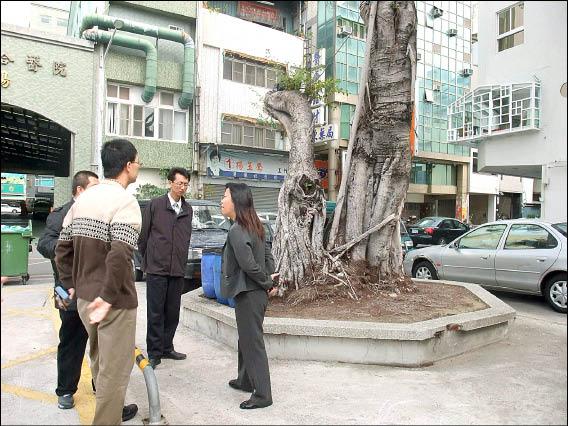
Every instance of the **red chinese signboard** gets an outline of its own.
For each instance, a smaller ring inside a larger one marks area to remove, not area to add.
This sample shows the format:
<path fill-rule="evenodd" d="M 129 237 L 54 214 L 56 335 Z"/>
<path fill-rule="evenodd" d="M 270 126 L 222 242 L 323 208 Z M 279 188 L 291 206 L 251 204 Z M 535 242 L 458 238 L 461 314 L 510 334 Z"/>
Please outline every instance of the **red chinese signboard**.
<path fill-rule="evenodd" d="M 279 26 L 279 16 L 278 11 L 276 8 L 264 5 L 243 1 L 238 1 L 238 17 L 255 22 L 266 24 L 277 27 Z"/>

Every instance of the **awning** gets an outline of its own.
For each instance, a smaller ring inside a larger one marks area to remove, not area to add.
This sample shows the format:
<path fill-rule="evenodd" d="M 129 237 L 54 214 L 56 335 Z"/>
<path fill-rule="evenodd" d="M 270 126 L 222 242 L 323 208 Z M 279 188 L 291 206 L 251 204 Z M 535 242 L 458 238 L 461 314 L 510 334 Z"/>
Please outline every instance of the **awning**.
<path fill-rule="evenodd" d="M 3 172 L 9 172 L 31 174 L 42 174 L 63 177 L 69 176 L 70 170 L 71 146 L 71 132 L 57 123 L 37 113 L 13 105 L 1 103 L 1 168 Z"/>

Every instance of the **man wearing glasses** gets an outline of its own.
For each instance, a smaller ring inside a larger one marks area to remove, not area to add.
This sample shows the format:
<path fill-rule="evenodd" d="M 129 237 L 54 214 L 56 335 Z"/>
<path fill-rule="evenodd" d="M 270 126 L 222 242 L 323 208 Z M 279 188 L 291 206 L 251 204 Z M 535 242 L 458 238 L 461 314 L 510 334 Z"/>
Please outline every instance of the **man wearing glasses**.
<path fill-rule="evenodd" d="M 164 359 L 182 360 L 186 358 L 186 354 L 174 351 L 173 340 L 179 321 L 181 295 L 183 289 L 185 268 L 187 260 L 192 227 L 193 208 L 183 198 L 189 184 L 189 175 L 186 169 L 175 167 L 168 172 L 170 190 L 166 195 L 152 199 L 143 212 L 142 227 L 138 244 L 138 249 L 142 257 L 142 269 L 146 272 L 147 292 L 147 334 L 146 338 L 148 358 L 153 369 Z"/>

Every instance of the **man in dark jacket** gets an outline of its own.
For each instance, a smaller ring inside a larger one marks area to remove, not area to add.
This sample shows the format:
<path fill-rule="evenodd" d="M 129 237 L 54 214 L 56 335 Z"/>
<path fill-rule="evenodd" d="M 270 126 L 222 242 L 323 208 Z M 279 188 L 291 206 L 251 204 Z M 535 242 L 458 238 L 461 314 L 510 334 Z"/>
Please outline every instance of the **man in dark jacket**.
<path fill-rule="evenodd" d="M 183 197 L 189 184 L 189 175 L 186 169 L 174 167 L 170 170 L 168 176 L 170 191 L 165 195 L 151 200 L 144 210 L 138 248 L 142 258 L 142 268 L 146 272 L 147 292 L 147 351 L 150 364 L 154 368 L 161 363 L 162 357 L 182 361 L 187 355 L 174 350 L 173 340 L 179 321 L 181 296 L 183 288 L 185 271 L 191 235 L 193 213 L 192 208 Z"/>
<path fill-rule="evenodd" d="M 84 357 L 88 335 L 77 311 L 76 299 L 72 299 L 70 304 L 65 304 L 55 292 L 56 306 L 59 310 L 61 321 L 57 359 L 58 384 L 56 390 L 58 397 L 58 408 L 63 409 L 69 409 L 75 406 L 73 396 L 77 390 L 81 374 L 82 362 Z M 51 260 L 54 277 L 55 286 L 62 286 L 54 260 L 55 256 L 55 250 L 62 227 L 64 218 L 78 196 L 88 188 L 99 183 L 97 175 L 90 171 L 79 171 L 74 175 L 72 185 L 72 200 L 62 206 L 55 209 L 48 216 L 44 233 L 39 240 L 37 246 L 38 251 L 45 257 Z"/>

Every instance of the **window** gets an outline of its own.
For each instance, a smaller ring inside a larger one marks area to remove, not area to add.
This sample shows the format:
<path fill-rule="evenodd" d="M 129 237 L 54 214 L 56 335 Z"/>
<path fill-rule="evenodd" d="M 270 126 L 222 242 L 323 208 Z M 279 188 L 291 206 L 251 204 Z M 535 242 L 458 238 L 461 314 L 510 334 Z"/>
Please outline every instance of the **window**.
<path fill-rule="evenodd" d="M 499 52 L 519 45 L 524 43 L 524 3 L 521 2 L 498 13 L 498 35 L 497 39 Z"/>
<path fill-rule="evenodd" d="M 47 15 L 41 15 L 41 17 L 40 18 L 42 23 L 49 24 L 51 21 L 51 17 Z"/>
<path fill-rule="evenodd" d="M 492 250 L 496 249 L 507 225 L 495 225 L 480 227 L 471 232 L 459 240 L 459 248 L 464 249 L 485 249 Z"/>
<path fill-rule="evenodd" d="M 152 101 L 146 105 L 141 99 L 143 87 L 130 87 L 109 83 L 107 87 L 106 133 L 110 135 L 117 135 L 151 139 L 158 139 L 187 142 L 188 134 L 188 111 L 177 108 L 179 95 L 171 92 L 162 91 L 158 92 Z M 158 130 L 156 133 L 154 125 L 156 116 L 158 120 Z"/>
<path fill-rule="evenodd" d="M 254 131 L 254 127 L 250 126 L 244 126 L 244 140 L 243 138 L 244 143 L 242 144 L 249 146 L 254 146 L 254 136 L 255 132 Z"/>
<path fill-rule="evenodd" d="M 159 139 L 172 139 L 173 134 L 172 130 L 173 124 L 173 111 L 171 110 L 159 108 Z"/>
<path fill-rule="evenodd" d="M 226 79 L 252 85 L 272 89 L 276 86 L 279 71 L 284 73 L 285 69 L 283 66 L 279 69 L 263 64 L 256 63 L 251 61 L 247 61 L 226 56 L 223 61 L 223 78 Z"/>
<path fill-rule="evenodd" d="M 472 169 L 473 173 L 478 173 L 478 153 L 477 151 L 473 151 L 472 154 Z"/>
<path fill-rule="evenodd" d="M 277 141 L 276 130 L 253 125 L 248 123 L 223 121 L 221 124 L 221 144 L 228 144 L 250 146 L 273 149 L 278 149 L 276 142 Z"/>
<path fill-rule="evenodd" d="M 433 103 L 434 102 L 434 98 L 433 91 L 429 89 L 425 89 L 424 96 L 424 100 L 427 102 Z"/>
<path fill-rule="evenodd" d="M 464 224 L 457 220 L 452 220 L 453 225 L 453 229 L 457 229 L 461 231 L 467 231 L 468 229 Z"/>
<path fill-rule="evenodd" d="M 117 113 L 118 109 L 118 104 L 109 102 L 108 104 L 107 102 L 107 133 L 113 135 L 118 134 L 118 128 L 116 122 Z"/>
<path fill-rule="evenodd" d="M 225 57 L 223 63 L 223 78 L 231 80 L 232 78 L 232 62 L 230 58 Z"/>
<path fill-rule="evenodd" d="M 512 225 L 505 244 L 505 249 L 550 249 L 555 248 L 558 244 L 557 240 L 545 229 L 540 226 L 531 224 L 516 224 Z"/>
<path fill-rule="evenodd" d="M 58 18 L 57 21 L 57 25 L 63 27 L 67 27 L 68 20 L 63 18 Z"/>

